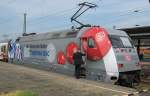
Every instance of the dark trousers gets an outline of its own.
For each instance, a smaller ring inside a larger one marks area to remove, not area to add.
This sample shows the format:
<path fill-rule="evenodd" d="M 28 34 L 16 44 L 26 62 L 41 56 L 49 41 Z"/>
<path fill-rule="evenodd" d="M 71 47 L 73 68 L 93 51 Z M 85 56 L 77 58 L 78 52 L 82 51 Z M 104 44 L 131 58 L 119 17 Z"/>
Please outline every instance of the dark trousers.
<path fill-rule="evenodd" d="M 75 68 L 75 76 L 76 78 L 80 78 L 80 65 L 76 65 Z"/>

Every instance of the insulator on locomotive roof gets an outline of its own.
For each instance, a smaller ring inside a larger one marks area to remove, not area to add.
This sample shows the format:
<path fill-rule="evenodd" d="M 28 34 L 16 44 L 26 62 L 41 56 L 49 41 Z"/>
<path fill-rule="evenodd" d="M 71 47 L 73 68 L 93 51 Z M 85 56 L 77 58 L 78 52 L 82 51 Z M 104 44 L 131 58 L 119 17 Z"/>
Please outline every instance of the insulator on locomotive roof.
<path fill-rule="evenodd" d="M 85 24 L 87 25 L 83 25 L 77 28 L 78 29 L 82 29 L 84 27 L 91 27 L 91 25 L 89 24 Z"/>
<path fill-rule="evenodd" d="M 24 36 L 35 35 L 37 34 L 35 33 L 27 33 L 29 34 L 26 33 L 22 35 Z"/>
<path fill-rule="evenodd" d="M 94 25 L 91 27 L 101 27 L 98 25 Z"/>

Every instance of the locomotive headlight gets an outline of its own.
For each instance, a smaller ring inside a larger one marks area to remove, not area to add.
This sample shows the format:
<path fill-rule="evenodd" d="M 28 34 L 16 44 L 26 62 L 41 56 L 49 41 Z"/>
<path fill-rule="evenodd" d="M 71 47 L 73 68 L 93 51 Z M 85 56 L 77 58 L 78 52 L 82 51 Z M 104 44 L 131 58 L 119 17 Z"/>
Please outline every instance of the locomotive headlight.
<path fill-rule="evenodd" d="M 118 64 L 118 67 L 119 69 L 124 67 L 124 64 Z"/>

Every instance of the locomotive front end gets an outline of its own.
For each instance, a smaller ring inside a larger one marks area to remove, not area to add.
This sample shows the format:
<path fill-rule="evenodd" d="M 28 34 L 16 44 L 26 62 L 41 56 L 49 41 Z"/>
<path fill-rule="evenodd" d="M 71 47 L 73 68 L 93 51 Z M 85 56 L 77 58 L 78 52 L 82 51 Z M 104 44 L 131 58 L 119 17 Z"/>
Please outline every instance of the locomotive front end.
<path fill-rule="evenodd" d="M 119 76 L 117 83 L 117 84 L 132 87 L 136 84 L 139 84 L 140 80 L 140 72 L 141 68 L 137 52 L 133 44 L 132 43 L 132 42 L 128 35 L 124 32 L 117 30 L 117 31 L 110 33 L 110 39 L 113 47 L 113 51 L 114 50 L 117 63 L 118 66 Z"/>

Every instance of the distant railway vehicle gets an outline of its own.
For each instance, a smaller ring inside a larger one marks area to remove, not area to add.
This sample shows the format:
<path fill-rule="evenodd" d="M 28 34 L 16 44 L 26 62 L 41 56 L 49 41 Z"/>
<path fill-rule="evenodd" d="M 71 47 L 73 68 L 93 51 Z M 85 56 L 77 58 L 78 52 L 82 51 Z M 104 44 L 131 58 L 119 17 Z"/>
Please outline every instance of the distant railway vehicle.
<path fill-rule="evenodd" d="M 7 62 L 8 60 L 8 42 L 1 42 L 0 45 L 0 60 L 3 61 Z"/>
<path fill-rule="evenodd" d="M 85 27 L 81 29 L 71 30 L 67 30 L 56 32 L 52 32 L 41 34 L 26 36 L 21 37 L 19 41 L 20 46 L 21 50 L 19 54 L 21 54 L 22 58 L 18 61 L 20 62 L 32 64 L 36 64 L 38 66 L 44 66 L 53 68 L 61 73 L 69 74 L 73 75 L 74 74 L 73 55 L 73 50 L 79 48 L 86 54 L 86 58 L 85 59 L 86 65 L 85 65 L 87 72 L 85 73 L 87 78 L 95 80 L 97 80 L 114 83 L 123 85 L 126 84 L 131 86 L 135 83 L 139 83 L 140 79 L 140 72 L 141 68 L 139 63 L 139 59 L 135 48 L 130 39 L 126 33 L 122 31 L 113 29 L 104 29 L 106 28 L 91 26 L 93 27 Z"/>

